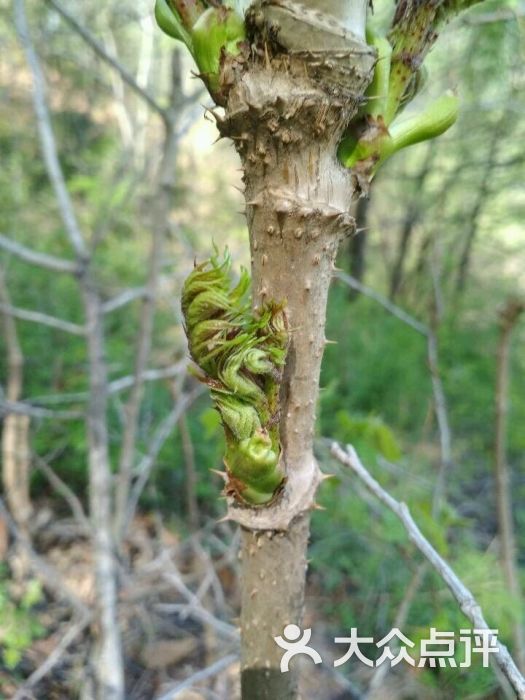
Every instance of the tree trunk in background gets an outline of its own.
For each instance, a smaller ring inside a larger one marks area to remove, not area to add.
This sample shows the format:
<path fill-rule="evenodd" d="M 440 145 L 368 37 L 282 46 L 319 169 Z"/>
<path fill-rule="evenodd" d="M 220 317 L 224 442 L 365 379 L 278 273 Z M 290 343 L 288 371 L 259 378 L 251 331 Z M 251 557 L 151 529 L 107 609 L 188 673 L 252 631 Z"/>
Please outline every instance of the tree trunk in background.
<path fill-rule="evenodd" d="M 350 259 L 349 268 L 351 276 L 361 283 L 364 279 L 366 262 L 365 257 L 366 253 L 368 234 L 368 216 L 370 208 L 370 197 L 362 197 L 357 202 L 355 209 L 356 231 L 349 241 L 349 255 Z M 359 292 L 353 289 L 349 289 L 349 299 L 352 301 L 359 297 Z"/>
<path fill-rule="evenodd" d="M 102 304 L 98 290 L 88 275 L 82 279 L 81 286 L 86 319 L 89 369 L 89 399 L 87 413 L 90 517 L 92 528 L 96 593 L 96 612 L 95 619 L 99 629 L 94 629 L 93 674 L 95 679 L 94 696 L 95 700 L 122 700 L 125 696 L 125 686 L 120 629 L 118 622 L 117 572 L 112 531 L 113 500 L 112 495 L 112 474 L 109 453 L 109 441 L 107 421 L 108 401 L 108 388 Z"/>
<path fill-rule="evenodd" d="M 11 514 L 23 538 L 29 540 L 32 509 L 30 498 L 30 471 L 31 461 L 29 443 L 29 434 L 30 420 L 28 416 L 14 413 L 7 413 L 3 419 L 2 442 L 2 476 L 3 488 Z M 16 402 L 21 398 L 23 383 L 23 372 L 24 360 L 14 319 L 7 311 L 2 316 L 4 336 L 7 352 L 7 374 L 5 395 L 7 401 Z M 10 307 L 10 300 L 2 269 L 0 269 L 0 303 Z M 16 573 L 22 576 L 26 573 L 28 565 L 26 553 L 20 549 L 20 570 Z"/>
<path fill-rule="evenodd" d="M 296 672 L 280 673 L 280 662 L 283 652 L 273 640 L 290 623 L 301 625 L 304 597 L 309 516 L 299 507 L 290 526 L 284 521 L 280 527 L 275 512 L 291 514 L 295 493 L 304 489 L 314 493 L 320 476 L 313 454 L 314 427 L 321 361 L 325 344 L 325 316 L 328 291 L 339 242 L 355 230 L 355 222 L 348 212 L 358 184 L 337 161 L 337 148 L 345 128 L 357 109 L 358 103 L 370 79 L 373 57 L 363 42 L 359 51 L 347 51 L 347 92 L 343 95 L 325 84 L 333 79 L 333 70 L 319 77 L 300 53 L 265 55 L 245 72 L 229 93 L 225 119 L 219 126 L 223 134 L 232 137 L 242 160 L 251 251 L 253 305 L 256 310 L 269 301 L 284 302 L 291 336 L 282 385 L 280 418 L 282 453 L 288 480 L 279 504 L 262 509 L 267 527 L 258 523 L 243 530 L 241 555 L 243 587 L 241 623 L 241 679 L 243 700 L 293 700 L 298 694 Z M 353 34 L 363 38 L 367 2 L 345 3 L 361 19 Z M 301 34 L 300 15 L 290 33 L 294 39 Z"/>
<path fill-rule="evenodd" d="M 464 291 L 468 275 L 474 242 L 479 230 L 479 222 L 488 200 L 493 172 L 496 163 L 501 134 L 502 125 L 504 120 L 502 119 L 499 126 L 493 129 L 492 136 L 489 146 L 487 158 L 480 185 L 477 190 L 474 204 L 470 213 L 468 226 L 463 249 L 460 258 L 456 282 L 456 290 L 459 295 Z"/>
<path fill-rule="evenodd" d="M 432 144 L 428 150 L 428 154 L 423 166 L 415 179 L 415 192 L 412 198 L 408 203 L 400 232 L 398 250 L 391 276 L 390 285 L 390 299 L 394 301 L 402 285 L 406 258 L 409 248 L 413 232 L 420 218 L 422 210 L 421 201 L 421 191 L 423 188 L 427 177 L 431 170 L 433 157 L 435 150 Z"/>
<path fill-rule="evenodd" d="M 184 415 L 179 422 L 179 427 L 181 439 L 185 471 L 186 511 L 188 524 L 192 533 L 196 532 L 199 527 L 199 510 L 197 498 L 197 488 L 198 476 L 195 458 L 195 452 L 186 416 Z"/>
<path fill-rule="evenodd" d="M 520 316 L 525 309 L 525 303 L 510 298 L 500 315 L 500 338 L 497 355 L 496 414 L 495 458 L 495 471 L 498 529 L 500 544 L 500 557 L 508 589 L 518 605 L 513 629 L 514 653 L 520 670 L 525 673 L 525 632 L 522 600 L 516 556 L 516 550 L 512 509 L 512 497 L 511 476 L 507 462 L 507 438 L 509 391 L 510 348 L 511 334 Z"/>
<path fill-rule="evenodd" d="M 165 115 L 165 140 L 155 188 L 148 204 L 149 224 L 152 237 L 148 263 L 146 286 L 146 294 L 143 300 L 135 349 L 134 368 L 134 382 L 127 402 L 124 407 L 124 426 L 119 461 L 117 487 L 115 495 L 115 511 L 114 526 L 118 547 L 123 546 L 129 524 L 129 512 L 130 494 L 134 473 L 140 413 L 144 390 L 144 372 L 147 368 L 152 344 L 157 293 L 159 284 L 166 237 L 169 229 L 169 215 L 173 206 L 179 141 L 177 130 L 181 110 L 185 99 L 182 88 L 180 52 L 175 49 L 172 54 L 170 103 Z"/>

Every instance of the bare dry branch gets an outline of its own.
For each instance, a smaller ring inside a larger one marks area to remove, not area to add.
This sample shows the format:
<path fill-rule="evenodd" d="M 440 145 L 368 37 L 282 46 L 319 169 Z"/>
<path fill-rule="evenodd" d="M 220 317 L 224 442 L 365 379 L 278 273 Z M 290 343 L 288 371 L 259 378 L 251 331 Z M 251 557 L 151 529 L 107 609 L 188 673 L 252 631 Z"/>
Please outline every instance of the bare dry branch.
<path fill-rule="evenodd" d="M 75 262 L 53 256 L 33 250 L 0 233 L 0 248 L 16 256 L 22 260 L 31 264 L 57 272 L 62 272 L 74 274 L 79 268 Z"/>
<path fill-rule="evenodd" d="M 62 577 L 56 569 L 50 565 L 37 553 L 33 549 L 29 540 L 18 528 L 1 497 L 0 500 L 0 514 L 4 519 L 11 534 L 26 552 L 33 567 L 36 574 L 40 575 L 44 584 L 53 596 L 68 603 L 76 612 L 83 617 L 89 615 L 89 611 L 85 604 L 75 594 L 69 587 L 65 586 Z"/>
<path fill-rule="evenodd" d="M 364 484 L 370 492 L 397 516 L 405 528 L 410 539 L 428 561 L 432 567 L 445 583 L 458 603 L 460 608 L 476 629 L 490 630 L 479 605 L 469 590 L 424 536 L 413 519 L 408 508 L 405 503 L 397 501 L 373 478 L 362 464 L 354 449 L 350 445 L 345 452 L 337 443 L 332 443 L 331 454 L 343 465 L 350 468 L 353 472 Z M 520 700 L 525 700 L 525 679 L 521 674 L 507 649 L 495 636 L 491 635 L 492 640 L 498 649 L 493 655 L 498 666 L 511 684 Z"/>
<path fill-rule="evenodd" d="M 158 604 L 158 608 L 165 611 L 177 609 L 179 611 L 183 611 L 186 615 L 195 617 L 212 627 L 221 636 L 235 641 L 239 641 L 239 630 L 232 625 L 218 618 L 205 608 L 199 597 L 188 588 L 182 579 L 180 573 L 168 553 L 165 551 L 161 557 L 162 567 L 162 577 L 171 584 L 186 601 L 186 605 Z"/>
<path fill-rule="evenodd" d="M 431 377 L 434 406 L 440 439 L 441 461 L 441 468 L 439 474 L 439 480 L 435 487 L 434 506 L 435 511 L 442 496 L 443 488 L 443 480 L 447 469 L 452 462 L 451 433 L 445 394 L 439 368 L 438 343 L 437 334 L 434 328 L 423 324 L 397 305 L 379 293 L 363 284 L 346 273 L 339 271 L 335 277 L 341 281 L 365 296 L 377 302 L 388 312 L 419 333 L 427 338 L 427 360 Z"/>
<path fill-rule="evenodd" d="M 215 676 L 229 667 L 239 659 L 239 654 L 230 654 L 223 657 L 206 668 L 195 673 L 187 679 L 176 685 L 172 686 L 170 690 L 160 696 L 155 700 L 175 700 L 180 693 L 185 690 L 194 687 L 195 685 Z"/>
<path fill-rule="evenodd" d="M 172 410 L 161 423 L 158 427 L 151 441 L 148 451 L 139 464 L 136 472 L 138 476 L 131 492 L 128 502 L 126 514 L 126 520 L 129 525 L 135 513 L 142 492 L 148 480 L 158 455 L 164 444 L 171 434 L 183 414 L 196 398 L 204 392 L 203 387 L 199 385 L 191 391 L 180 398 L 175 404 Z"/>
<path fill-rule="evenodd" d="M 439 357 L 438 327 L 442 313 L 442 293 L 439 274 L 432 255 L 430 264 L 433 287 L 433 308 L 427 336 L 427 360 L 431 378 L 434 403 L 434 409 L 438 428 L 440 451 L 440 465 L 434 489 L 432 508 L 432 513 L 435 518 L 438 514 L 440 506 L 446 495 L 446 480 L 447 474 L 453 462 L 452 455 L 452 435 L 445 392 L 441 376 Z"/>
<path fill-rule="evenodd" d="M 197 479 L 197 471 L 195 461 L 195 452 L 187 420 L 184 414 L 179 421 L 179 428 L 181 437 L 185 468 L 185 477 L 186 503 L 188 523 L 193 532 L 198 530 L 199 522 L 199 509 L 196 495 Z"/>
<path fill-rule="evenodd" d="M 90 533 L 91 527 L 89 521 L 84 512 L 83 506 L 77 496 L 69 487 L 55 472 L 49 465 L 46 460 L 35 454 L 33 457 L 36 462 L 37 466 L 44 474 L 57 493 L 61 495 L 68 504 L 74 516 L 86 534 Z"/>
<path fill-rule="evenodd" d="M 351 288 L 372 299 L 381 305 L 389 312 L 411 327 L 419 333 L 425 336 L 428 336 L 428 328 L 422 323 L 413 317 L 398 306 L 374 290 L 368 287 L 346 273 L 338 271 L 334 277 Z"/>
<path fill-rule="evenodd" d="M 393 628 L 399 629 L 403 629 L 406 623 L 413 602 L 422 584 L 428 569 L 428 564 L 426 561 L 419 564 L 413 573 L 404 594 L 394 619 Z M 376 691 L 379 691 L 391 669 L 388 664 L 382 664 L 375 669 L 367 689 L 366 698 L 373 697 Z M 397 645 L 398 646 L 395 640 L 391 640 Z M 393 650 L 393 643 L 390 648 Z"/>
<path fill-rule="evenodd" d="M 142 378 L 145 382 L 167 379 L 173 379 L 182 375 L 186 372 L 188 365 L 188 360 L 185 358 L 173 365 L 165 368 L 152 369 L 144 371 Z M 109 393 L 113 395 L 132 387 L 135 380 L 134 375 L 129 375 L 112 381 L 109 385 Z"/>
<path fill-rule="evenodd" d="M 152 233 L 148 265 L 146 288 L 147 293 L 144 297 L 140 315 L 139 328 L 136 340 L 133 381 L 130 393 L 124 409 L 124 426 L 120 457 L 115 509 L 115 532 L 122 538 L 125 534 L 128 521 L 127 516 L 136 446 L 140 408 L 144 387 L 143 375 L 148 362 L 151 349 L 156 302 L 170 212 L 172 205 L 172 195 L 175 184 L 176 165 L 179 141 L 175 128 L 183 105 L 182 76 L 179 53 L 175 51 L 172 55 L 171 70 L 171 90 L 169 112 L 170 118 L 167 124 L 162 158 L 157 176 L 157 187 L 150 203 L 150 226 Z"/>
<path fill-rule="evenodd" d="M 54 190 L 69 239 L 80 261 L 84 261 L 87 257 L 86 245 L 77 220 L 58 157 L 56 144 L 47 104 L 45 82 L 41 66 L 30 37 L 24 4 L 23 0 L 14 0 L 14 7 L 15 25 L 31 71 L 33 82 L 33 101 L 41 143 L 42 152 L 49 177 Z"/>
<path fill-rule="evenodd" d="M 148 268 L 147 293 L 143 298 L 135 350 L 135 362 L 133 380 L 129 397 L 124 408 L 124 423 L 121 452 L 119 462 L 118 485 L 116 494 L 115 515 L 115 530 L 118 536 L 123 538 L 126 528 L 126 515 L 130 491 L 140 411 L 144 388 L 144 374 L 149 358 L 152 342 L 156 300 L 166 229 L 167 214 L 169 205 L 160 194 L 161 203 L 157 195 L 154 209 L 161 208 L 156 216 L 158 220 L 153 228 Z"/>
<path fill-rule="evenodd" d="M 85 327 L 39 312 L 23 309 L 6 304 L 0 302 L 0 311 L 13 317 L 18 319 L 37 323 L 51 327 L 61 331 L 75 335 L 85 335 L 86 331 Z"/>
<path fill-rule="evenodd" d="M 125 290 L 109 300 L 103 303 L 102 308 L 103 313 L 107 314 L 121 308 L 129 303 L 139 299 L 144 299 L 148 291 L 143 287 L 138 287 Z"/>
<path fill-rule="evenodd" d="M 490 24 L 500 22 L 517 22 L 525 17 L 525 13 L 509 7 L 510 8 L 502 8 L 493 12 L 479 13 L 466 16 L 460 19 L 461 24 L 472 26 Z"/>
<path fill-rule="evenodd" d="M 25 402 L 16 402 L 0 399 L 0 416 L 10 413 L 25 415 L 36 418 L 59 420 L 77 420 L 85 418 L 85 413 L 77 411 L 62 411 L 38 407 Z"/>
<path fill-rule="evenodd" d="M 131 73 L 114 57 L 109 54 L 101 43 L 84 27 L 79 23 L 71 13 L 67 10 L 56 0 L 46 0 L 82 39 L 99 57 L 116 71 L 124 82 L 140 97 L 149 105 L 151 109 L 160 115 L 164 121 L 169 121 L 169 116 L 149 92 L 139 85 Z"/>
<path fill-rule="evenodd" d="M 174 379 L 183 375 L 186 371 L 188 364 L 188 359 L 183 359 L 175 364 L 164 368 L 153 368 L 145 371 L 142 376 L 144 382 L 160 381 L 166 379 Z M 68 393 L 37 396 L 30 399 L 33 404 L 49 404 L 54 405 L 64 403 L 80 403 L 86 401 L 89 396 L 87 392 L 78 392 L 74 393 Z M 115 395 L 130 388 L 133 384 L 134 379 L 133 375 L 127 375 L 108 383 L 108 395 Z"/>
<path fill-rule="evenodd" d="M 47 675 L 48 675 L 61 659 L 64 654 L 74 641 L 79 637 L 89 624 L 91 620 L 91 616 L 86 614 L 69 626 L 69 628 L 60 641 L 45 660 L 26 680 L 13 697 L 13 700 L 23 700 L 33 696 L 28 693 L 37 684 Z"/>
<path fill-rule="evenodd" d="M 33 101 L 44 159 L 49 178 L 56 195 L 59 211 L 71 245 L 76 254 L 79 268 L 78 278 L 84 309 L 87 340 L 89 375 L 89 399 L 86 417 L 88 441 L 90 513 L 95 566 L 97 643 L 93 648 L 97 695 L 108 700 L 124 700 L 124 678 L 120 632 L 117 622 L 117 587 L 113 535 L 111 525 L 112 503 L 112 476 L 110 464 L 107 418 L 108 390 L 102 307 L 99 290 L 91 275 L 89 252 L 79 226 L 60 163 L 46 98 L 46 86 L 42 69 L 31 39 L 25 11 L 25 0 L 14 0 L 15 25 L 27 58 L 33 82 Z"/>

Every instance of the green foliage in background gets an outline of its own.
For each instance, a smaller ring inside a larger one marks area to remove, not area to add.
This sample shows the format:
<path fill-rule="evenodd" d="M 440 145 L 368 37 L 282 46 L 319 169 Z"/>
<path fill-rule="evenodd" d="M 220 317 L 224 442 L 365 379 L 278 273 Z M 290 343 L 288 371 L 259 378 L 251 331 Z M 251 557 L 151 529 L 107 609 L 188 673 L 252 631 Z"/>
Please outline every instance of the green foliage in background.
<path fill-rule="evenodd" d="M 28 581 L 20 598 L 17 602 L 13 601 L 8 589 L 8 580 L 6 576 L 6 571 L 2 568 L 0 572 L 0 650 L 2 661 L 6 668 L 12 670 L 18 665 L 26 649 L 30 647 L 33 641 L 44 634 L 45 630 L 36 617 L 33 609 L 43 598 L 40 581 L 33 579 Z"/>
<path fill-rule="evenodd" d="M 376 478 L 397 497 L 407 501 L 423 531 L 473 591 L 508 644 L 512 619 L 519 612 L 505 589 L 496 559 L 493 469 L 494 392 L 498 310 L 510 293 L 523 293 L 525 197 L 523 191 L 524 154 L 523 20 L 477 21 L 508 9 L 519 10 L 524 3 L 488 1 L 463 21 L 450 26 L 428 59 L 429 81 L 398 119 L 408 120 L 451 87 L 458 90 L 461 106 L 456 127 L 432 144 L 415 146 L 385 163 L 374 184 L 366 227 L 363 282 L 388 297 L 392 273 L 401 250 L 406 221 L 414 219 L 403 258 L 401 286 L 393 301 L 427 325 L 433 320 L 436 276 L 442 309 L 437 330 L 440 368 L 449 410 L 454 459 L 446 480 L 447 502 L 433 518 L 432 498 L 440 457 L 425 338 L 365 297 L 351 297 L 347 288 L 334 279 L 329 301 L 327 337 L 337 343 L 326 348 L 318 413 L 317 450 L 324 471 L 337 474 L 322 485 L 318 499 L 328 510 L 313 514 L 310 581 L 313 610 L 323 604 L 323 618 L 336 635 L 354 626 L 377 639 L 389 631 L 420 559 L 396 518 L 374 502 L 330 460 L 323 437 L 353 443 Z M 151 229 L 148 211 L 160 137 L 153 116 L 145 143 L 126 141 L 125 112 L 115 116 L 114 82 L 96 58 L 39 4 L 31 12 L 39 47 L 53 83 L 53 115 L 62 164 L 83 225 L 95 243 L 95 273 L 108 300 L 125 288 L 144 284 Z M 179 161 L 155 325 L 151 367 L 166 367 L 186 354 L 180 309 L 174 302 L 195 260 L 209 256 L 212 236 L 221 250 L 227 242 L 234 258 L 248 265 L 245 220 L 238 212 L 241 199 L 230 184 L 239 184 L 233 149 L 223 143 L 211 145 L 217 133 L 204 130 L 200 111 L 192 128 L 182 119 Z M 38 150 L 31 106 L 16 65 L 17 49 L 4 16 L 0 18 L 3 60 L 14 60 L 0 118 L 0 232 L 45 253 L 66 257 L 70 254 Z M 83 340 L 37 324 L 16 321 L 25 360 L 23 398 L 45 408 L 83 410 L 82 400 L 60 401 L 60 395 L 86 392 L 86 350 Z M 2 251 L 0 257 L 14 305 L 82 324 L 80 300 L 74 280 L 26 264 Z M 203 526 L 224 514 L 224 504 L 216 499 L 220 480 L 209 472 L 222 467 L 223 437 L 220 415 L 204 395 L 193 404 L 185 417 L 193 445 L 200 521 Z M 31 424 L 32 446 L 84 501 L 87 491 L 85 427 L 82 422 L 35 419 Z M 142 509 L 158 511 L 177 531 L 187 534 L 186 461 L 179 429 L 175 429 L 156 459 L 152 479 L 141 501 Z M 508 451 L 515 505 L 525 503 L 525 326 L 522 321 L 513 338 Z M 440 580 L 427 572 L 403 630 L 414 641 L 432 626 L 457 632 L 466 622 Z M 105 317 L 110 381 L 131 374 L 140 307 L 136 302 Z M 3 579 L 0 583 L 0 619 L 12 620 L 2 662 L 15 666 L 24 650 L 40 632 L 30 603 L 12 600 Z M 459 669 L 420 673 L 423 682 L 449 699 L 487 694 L 495 688 L 492 673 L 477 666 L 467 672 Z M 142 455 L 173 404 L 172 388 L 166 381 L 147 383 L 139 424 L 138 449 Z M 140 32 L 134 9 L 111 3 L 105 9 L 119 57 L 133 67 Z M 166 100 L 172 41 L 155 49 L 148 88 Z M 120 449 L 123 407 L 127 393 L 110 396 L 109 426 L 113 463 Z M 70 513 L 36 468 L 32 485 L 35 502 L 49 499 L 60 514 Z M 463 293 L 457 291 L 458 265 L 474 224 L 474 241 Z M 525 508 L 515 511 L 518 552 L 525 552 Z M 349 271 L 353 259 L 349 247 L 341 250 L 338 266 Z M 0 333 L 0 384 L 6 374 L 5 340 Z M 375 23 L 381 25 L 385 3 L 376 1 Z M 126 107 L 140 115 L 132 95 L 126 95 Z M 520 574 L 525 584 L 525 562 L 520 554 Z M 428 159 L 431 165 L 428 176 L 420 178 Z M 88 25 L 99 26 L 91 10 Z"/>

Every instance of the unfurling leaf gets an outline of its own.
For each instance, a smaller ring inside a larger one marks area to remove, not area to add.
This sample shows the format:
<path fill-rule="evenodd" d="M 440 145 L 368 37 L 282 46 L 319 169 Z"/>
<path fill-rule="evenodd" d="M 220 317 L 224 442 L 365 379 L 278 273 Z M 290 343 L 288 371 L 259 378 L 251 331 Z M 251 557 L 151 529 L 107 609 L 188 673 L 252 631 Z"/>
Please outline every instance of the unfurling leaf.
<path fill-rule="evenodd" d="M 269 303 L 258 314 L 251 311 L 248 298 L 250 280 L 247 272 L 242 270 L 239 282 L 233 287 L 230 275 L 231 259 L 226 253 L 222 261 L 215 255 L 211 260 L 196 266 L 185 282 L 182 295 L 182 306 L 190 354 L 203 373 L 199 378 L 210 387 L 212 398 L 220 415 L 226 438 L 225 462 L 228 478 L 226 492 L 248 505 L 262 505 L 272 501 L 284 480 L 284 474 L 280 462 L 279 415 L 279 387 L 288 345 L 287 325 L 282 304 Z"/>

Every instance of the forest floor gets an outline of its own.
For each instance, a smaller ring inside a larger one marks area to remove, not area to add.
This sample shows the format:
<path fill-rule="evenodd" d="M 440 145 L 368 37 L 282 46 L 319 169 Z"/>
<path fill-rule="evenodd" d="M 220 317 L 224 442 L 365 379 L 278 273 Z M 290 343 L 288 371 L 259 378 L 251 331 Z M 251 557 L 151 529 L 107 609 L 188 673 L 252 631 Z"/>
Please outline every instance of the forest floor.
<path fill-rule="evenodd" d="M 239 599 L 238 539 L 234 530 L 226 524 L 218 530 L 215 522 L 192 536 L 172 530 L 154 515 L 142 515 L 135 518 L 120 565 L 119 621 L 125 657 L 127 700 L 172 700 L 236 700 L 240 699 L 237 618 Z M 72 610 L 71 599 L 88 610 L 96 603 L 91 545 L 76 520 L 57 517 L 49 503 L 43 502 L 35 507 L 32 543 L 32 567 L 10 539 L 7 526 L 0 516 L 0 557 L 5 563 L 0 586 L 0 699 L 67 700 L 81 696 L 89 674 L 89 639 L 97 632 L 86 624 L 66 648 L 61 647 L 62 641 L 78 622 L 78 611 Z M 301 700 L 356 700 L 362 698 L 357 686 L 367 687 L 371 671 L 363 666 L 353 676 L 359 683 L 355 685 L 329 665 L 315 666 L 305 659 L 297 659 L 301 666 Z M 417 673 L 389 673 L 387 692 L 384 685 L 367 695 L 367 700 L 414 698 L 428 700 L 440 697 L 418 682 Z M 318 640 L 324 637 L 321 605 L 322 593 L 312 579 L 308 599 L 308 610 L 305 625 L 314 627 Z M 32 682 L 55 654 L 55 663 L 37 683 Z M 334 652 L 326 640 L 325 649 L 316 647 L 325 659 Z M 223 659 L 227 662 L 218 672 L 212 672 L 215 665 Z M 211 670 L 208 679 L 197 676 L 203 669 Z M 33 585 L 34 593 L 28 600 L 28 591 Z"/>

